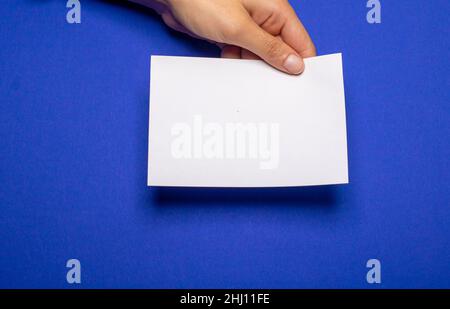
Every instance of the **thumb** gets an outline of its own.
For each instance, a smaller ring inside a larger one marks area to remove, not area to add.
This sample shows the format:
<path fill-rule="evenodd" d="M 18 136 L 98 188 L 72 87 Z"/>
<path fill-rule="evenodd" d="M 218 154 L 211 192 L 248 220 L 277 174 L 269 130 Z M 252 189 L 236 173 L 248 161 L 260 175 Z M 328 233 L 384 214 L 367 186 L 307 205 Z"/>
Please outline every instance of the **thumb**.
<path fill-rule="evenodd" d="M 235 40 L 234 44 L 244 48 L 252 52 L 260 57 L 274 67 L 284 72 L 297 75 L 303 72 L 304 68 L 304 64 L 303 60 L 295 50 L 285 43 L 280 38 L 273 36 L 265 31 L 252 21 L 244 28 L 246 31 L 241 31 L 234 40 Z"/>

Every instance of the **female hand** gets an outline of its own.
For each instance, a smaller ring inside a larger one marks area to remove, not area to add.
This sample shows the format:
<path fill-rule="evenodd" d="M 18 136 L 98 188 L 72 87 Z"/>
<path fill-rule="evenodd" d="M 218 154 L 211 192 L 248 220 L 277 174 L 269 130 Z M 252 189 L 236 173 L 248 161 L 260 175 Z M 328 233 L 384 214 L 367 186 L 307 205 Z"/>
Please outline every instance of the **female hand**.
<path fill-rule="evenodd" d="M 164 21 L 169 27 L 197 38 L 202 38 L 218 44 L 222 49 L 222 57 L 229 58 L 262 59 L 276 68 L 290 74 L 300 74 L 304 69 L 303 58 L 315 56 L 316 52 L 315 47 L 304 27 L 287 0 L 155 0 L 131 0 L 156 9 L 161 14 Z"/>

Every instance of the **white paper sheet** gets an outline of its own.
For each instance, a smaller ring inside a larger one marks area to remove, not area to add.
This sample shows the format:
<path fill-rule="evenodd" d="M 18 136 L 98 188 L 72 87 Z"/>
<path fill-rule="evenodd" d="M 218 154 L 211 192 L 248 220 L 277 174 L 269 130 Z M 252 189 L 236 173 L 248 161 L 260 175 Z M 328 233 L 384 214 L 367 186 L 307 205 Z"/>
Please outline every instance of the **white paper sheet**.
<path fill-rule="evenodd" d="M 152 56 L 151 65 L 148 186 L 252 187 L 300 186 L 348 183 L 347 150 L 344 89 L 341 53 L 305 59 L 305 72 L 299 76 L 292 76 L 279 72 L 261 61 L 203 58 Z"/>

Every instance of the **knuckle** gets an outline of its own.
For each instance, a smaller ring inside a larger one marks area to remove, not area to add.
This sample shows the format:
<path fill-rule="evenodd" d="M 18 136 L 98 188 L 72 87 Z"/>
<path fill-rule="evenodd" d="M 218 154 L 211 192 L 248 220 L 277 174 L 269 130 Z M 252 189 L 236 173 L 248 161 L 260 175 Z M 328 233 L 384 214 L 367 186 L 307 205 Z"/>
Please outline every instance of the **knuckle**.
<path fill-rule="evenodd" d="M 275 14 L 282 13 L 284 8 L 286 4 L 286 0 L 274 0 L 276 1 L 272 1 L 268 4 L 270 7 L 270 11 L 274 13 Z"/>
<path fill-rule="evenodd" d="M 244 26 L 243 22 L 239 22 L 235 21 L 236 22 L 228 23 L 222 27 L 222 36 L 224 41 L 227 42 L 232 42 L 236 40 L 239 37 L 243 30 Z"/>
<path fill-rule="evenodd" d="M 176 25 L 175 21 L 171 17 L 171 15 L 167 13 L 164 13 L 161 15 L 163 20 L 166 25 L 172 28 L 174 28 Z"/>

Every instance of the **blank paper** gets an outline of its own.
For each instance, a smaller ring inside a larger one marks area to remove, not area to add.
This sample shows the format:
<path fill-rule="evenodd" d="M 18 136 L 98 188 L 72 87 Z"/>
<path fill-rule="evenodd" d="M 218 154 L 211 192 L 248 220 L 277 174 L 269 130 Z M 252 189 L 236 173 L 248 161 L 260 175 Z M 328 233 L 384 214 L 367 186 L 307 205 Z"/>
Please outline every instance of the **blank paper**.
<path fill-rule="evenodd" d="M 151 56 L 151 65 L 148 170 L 148 186 L 245 187 L 269 187 L 337 184 L 348 183 L 345 102 L 341 53 L 305 59 L 305 72 L 298 76 L 287 75 L 258 60 L 245 60 L 185 57 Z"/>

